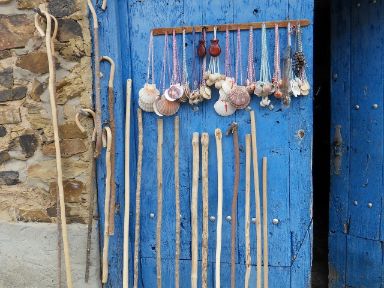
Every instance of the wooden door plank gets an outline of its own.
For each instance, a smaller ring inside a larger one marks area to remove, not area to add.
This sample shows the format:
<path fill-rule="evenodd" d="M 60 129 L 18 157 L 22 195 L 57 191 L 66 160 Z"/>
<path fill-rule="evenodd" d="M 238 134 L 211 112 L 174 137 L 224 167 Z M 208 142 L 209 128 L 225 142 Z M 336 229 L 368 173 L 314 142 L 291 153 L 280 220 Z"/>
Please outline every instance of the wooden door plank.
<path fill-rule="evenodd" d="M 116 143 L 124 143 L 125 95 L 125 79 L 120 76 L 128 72 L 123 64 L 124 60 L 121 51 L 120 32 L 124 34 L 125 27 L 119 27 L 119 15 L 126 17 L 125 8 L 120 11 L 118 2 L 110 2 L 107 9 L 104 13 L 97 4 L 93 0 L 98 15 L 99 27 L 100 55 L 106 55 L 111 57 L 116 63 L 116 74 L 114 86 L 115 90 L 115 101 Z M 114 237 L 110 237 L 109 252 L 109 275 L 106 287 L 119 287 L 122 282 L 122 259 L 123 255 L 122 246 L 123 239 L 124 191 L 124 158 L 124 145 L 117 144 L 116 147 L 115 177 L 116 181 L 116 200 L 115 227 Z M 98 209 L 100 217 L 100 241 L 103 242 L 104 216 L 104 206 L 105 184 L 105 158 L 104 151 L 97 161 Z M 108 123 L 108 104 L 107 87 L 108 77 L 101 77 L 102 119 L 103 123 Z M 109 75 L 109 69 L 108 64 L 100 64 L 101 72 L 105 75 Z M 135 158 L 135 152 L 131 150 L 131 157 Z M 131 147 L 135 145 L 135 141 L 131 140 Z M 131 177 L 131 183 L 132 181 L 135 177 Z"/>
<path fill-rule="evenodd" d="M 312 251 L 308 252 L 308 245 L 312 247 L 312 161 L 305 161 L 312 158 L 313 123 L 312 121 L 313 115 L 313 85 L 309 96 L 299 99 L 293 99 L 289 113 L 289 134 L 290 162 L 290 215 L 292 255 L 291 282 L 291 287 L 301 287 L 292 284 L 309 284 L 310 270 L 310 262 Z M 309 81 L 313 84 L 313 51 L 312 47 L 313 39 L 313 26 L 308 26 L 303 32 L 303 47 L 308 63 L 307 70 L 306 70 Z M 289 0 L 289 17 L 293 19 L 305 15 L 313 19 L 314 3 L 311 1 L 298 2 L 300 1 Z M 296 267 L 301 266 L 301 272 L 297 274 Z M 300 254 L 309 256 L 300 258 Z M 296 261 L 301 264 L 296 264 Z"/>
<path fill-rule="evenodd" d="M 349 198 L 353 205 L 349 205 L 350 221 L 350 234 L 355 236 L 378 240 L 380 235 L 382 182 L 383 144 L 383 99 L 382 42 L 383 20 L 381 11 L 382 1 L 375 4 L 369 1 L 361 1 L 360 6 L 352 5 L 351 28 L 351 76 L 351 97 L 352 105 L 359 105 L 359 109 L 352 109 L 351 114 L 351 140 L 350 193 Z M 374 103 L 378 105 L 378 109 L 373 108 Z"/>
<path fill-rule="evenodd" d="M 346 274 L 346 270 L 347 248 L 347 235 L 342 232 L 331 232 L 329 238 L 329 287 L 334 288 L 345 287 L 346 279 L 345 280 Z"/>
<path fill-rule="evenodd" d="M 347 260 L 346 283 L 347 287 L 364 287 L 377 288 L 382 287 L 382 256 L 383 254 L 381 242 L 348 235 L 347 238 Z"/>

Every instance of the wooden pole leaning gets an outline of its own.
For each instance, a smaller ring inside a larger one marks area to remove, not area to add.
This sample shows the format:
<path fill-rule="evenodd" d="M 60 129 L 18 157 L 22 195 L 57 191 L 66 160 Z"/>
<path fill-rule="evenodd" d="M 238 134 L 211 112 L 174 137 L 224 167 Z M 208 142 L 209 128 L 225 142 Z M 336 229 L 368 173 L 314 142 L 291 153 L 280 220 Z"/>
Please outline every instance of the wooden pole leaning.
<path fill-rule="evenodd" d="M 130 159 L 130 129 L 131 107 L 132 81 L 131 79 L 128 79 L 126 85 L 126 103 L 125 136 L 125 187 L 124 214 L 123 247 L 123 288 L 128 288 L 128 274 L 129 252 L 128 250 L 129 246 L 129 223 L 130 219 L 129 215 L 130 211 L 130 165 L 129 167 Z"/>
<path fill-rule="evenodd" d="M 109 215 L 110 211 L 109 207 L 110 203 L 111 174 L 111 159 L 112 137 L 112 133 L 110 127 L 105 127 L 103 131 L 102 139 L 103 145 L 106 149 L 106 154 L 105 158 L 106 162 L 106 171 L 105 190 L 104 213 L 104 240 L 102 258 L 102 283 L 107 283 L 108 279 L 108 263 L 109 241 Z"/>
<path fill-rule="evenodd" d="M 72 278 L 68 237 L 66 218 L 64 193 L 61 154 L 60 142 L 58 124 L 58 120 L 56 102 L 56 86 L 55 57 L 54 40 L 57 35 L 58 23 L 55 17 L 47 12 L 45 4 L 41 4 L 40 7 L 40 13 L 43 14 L 46 19 L 46 28 L 45 33 L 40 24 L 40 20 L 39 16 L 35 16 L 35 25 L 41 36 L 45 36 L 45 42 L 47 53 L 49 72 L 49 83 L 48 87 L 50 96 L 50 104 L 52 116 L 52 123 L 54 135 L 56 162 L 58 190 L 60 205 L 61 231 L 63 240 L 64 260 L 65 258 L 66 275 L 67 287 L 72 288 Z M 54 31 L 51 37 L 52 29 L 52 19 L 54 23 Z"/>
<path fill-rule="evenodd" d="M 236 288 L 236 238 L 237 216 L 237 211 L 238 193 L 240 173 L 240 153 L 239 149 L 238 128 L 238 124 L 233 122 L 227 131 L 226 135 L 233 134 L 233 142 L 235 162 L 235 173 L 233 189 L 233 194 L 231 212 L 231 287 Z"/>
<path fill-rule="evenodd" d="M 222 145 L 222 132 L 219 128 L 215 129 L 215 134 L 217 154 L 217 169 L 218 185 L 217 216 L 217 226 L 216 247 L 215 270 L 215 287 L 220 288 L 220 273 L 221 251 L 222 229 L 222 217 L 223 195 L 223 168 Z"/>
<path fill-rule="evenodd" d="M 269 281 L 268 276 L 269 269 L 268 264 L 269 266 L 268 251 L 268 215 L 267 194 L 267 165 L 268 165 L 267 161 L 267 157 L 263 157 L 262 167 L 263 171 L 263 176 L 262 174 L 263 180 L 263 242 L 264 246 L 263 250 L 264 268 L 263 272 L 264 272 L 263 276 L 264 280 L 263 282 L 264 284 L 264 288 L 268 288 Z"/>
<path fill-rule="evenodd" d="M 201 139 L 202 149 L 202 188 L 203 208 L 202 223 L 203 221 L 202 242 L 202 288 L 208 288 L 208 278 L 207 280 L 208 272 L 208 235 L 209 207 L 208 203 L 209 199 L 208 183 L 208 161 L 209 137 L 208 133 L 202 133 Z"/>
<path fill-rule="evenodd" d="M 141 198 L 141 185 L 143 153 L 143 130 L 142 115 L 142 111 L 139 107 L 137 110 L 138 128 L 138 151 L 137 168 L 136 191 L 136 209 L 135 231 L 134 254 L 134 278 L 133 287 L 136 288 L 138 287 L 139 265 L 139 256 L 140 236 L 140 232 Z"/>
<path fill-rule="evenodd" d="M 115 64 L 113 60 L 108 56 L 103 56 L 100 58 L 100 62 L 108 62 L 110 65 L 110 71 L 108 85 L 108 99 L 109 121 L 109 126 L 111 130 L 113 136 L 111 150 L 111 194 L 110 207 L 109 228 L 109 235 L 113 235 L 114 233 L 115 204 L 116 200 L 116 192 L 115 169 L 115 132 L 114 107 L 114 88 L 115 68 Z"/>
<path fill-rule="evenodd" d="M 162 213 L 163 205 L 163 192 L 162 188 L 163 184 L 162 163 L 162 159 L 163 155 L 162 151 L 163 147 L 163 119 L 157 119 L 158 132 L 157 153 L 157 214 L 156 237 L 156 260 L 157 282 L 157 288 L 162 288 L 162 269 L 161 248 Z"/>
<path fill-rule="evenodd" d="M 255 198 L 256 214 L 256 231 L 257 243 L 256 247 L 257 251 L 256 254 L 257 258 L 256 265 L 256 273 L 257 271 L 256 279 L 257 283 L 256 287 L 261 288 L 261 276 L 262 254 L 262 243 L 261 224 L 260 201 L 260 192 L 259 181 L 258 162 L 257 144 L 256 131 L 256 124 L 254 111 L 250 111 L 251 125 L 252 148 L 253 168 Z"/>
<path fill-rule="evenodd" d="M 175 215 L 176 220 L 175 227 L 175 288 L 179 288 L 179 282 L 180 274 L 179 276 L 180 244 L 180 237 L 181 221 L 180 212 L 181 214 L 180 207 L 180 185 L 179 180 L 180 182 L 179 175 L 179 131 L 180 129 L 179 116 L 176 116 L 174 122 L 174 131 L 175 135 L 174 144 L 174 164 L 175 186 L 175 211 L 176 217 Z"/>
<path fill-rule="evenodd" d="M 91 248 L 92 240 L 93 219 L 94 211 L 95 197 L 97 189 L 96 187 L 95 162 L 94 157 L 91 161 L 91 165 L 90 169 L 91 173 L 90 181 L 92 186 L 89 192 L 89 198 L 88 217 L 87 240 L 86 257 L 85 278 L 85 282 L 88 283 L 89 279 L 90 257 Z M 94 123 L 95 125 L 95 112 L 90 109 L 80 109 L 80 111 L 76 114 L 75 118 L 75 122 L 77 126 L 82 133 L 85 133 L 85 129 L 82 125 L 80 121 L 80 115 L 88 115 L 92 117 Z M 91 142 L 90 147 L 91 151 L 93 151 L 95 142 L 95 138 L 96 132 L 94 127 L 92 134 Z"/>
<path fill-rule="evenodd" d="M 250 177 L 251 155 L 251 135 L 247 133 L 246 138 L 246 170 L 245 177 L 246 181 L 245 188 L 245 242 L 246 260 L 246 264 L 245 283 L 244 287 L 249 288 L 249 282 L 251 270 L 251 260 L 250 237 Z"/>
<path fill-rule="evenodd" d="M 197 288 L 198 277 L 197 272 L 198 274 L 198 193 L 199 171 L 199 133 L 193 133 L 192 142 L 193 155 L 192 182 L 191 210 L 191 222 L 192 238 L 191 242 L 192 247 L 191 272 L 191 288 Z"/>

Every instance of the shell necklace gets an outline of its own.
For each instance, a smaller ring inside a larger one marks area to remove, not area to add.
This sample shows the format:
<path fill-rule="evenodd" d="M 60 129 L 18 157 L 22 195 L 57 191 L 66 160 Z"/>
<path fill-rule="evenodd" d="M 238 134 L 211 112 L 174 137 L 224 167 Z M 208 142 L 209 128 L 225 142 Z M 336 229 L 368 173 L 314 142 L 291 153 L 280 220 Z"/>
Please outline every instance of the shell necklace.
<path fill-rule="evenodd" d="M 254 59 L 254 55 L 253 36 L 253 27 L 250 27 L 249 32 L 249 40 L 248 55 L 248 59 L 247 78 L 247 90 L 250 95 L 254 94 L 255 86 L 255 76 Z"/>
<path fill-rule="evenodd" d="M 205 77 L 206 67 L 206 52 L 202 60 L 201 71 L 202 78 L 201 76 L 201 82 L 199 88 L 199 94 L 202 100 L 207 100 L 211 99 L 211 90 L 207 85 Z M 199 42 L 204 41 L 205 44 L 206 35 L 206 31 L 204 28 L 202 34 L 202 39 L 204 39 Z M 199 54 L 199 49 L 198 52 Z"/>
<path fill-rule="evenodd" d="M 220 89 L 221 85 L 221 81 L 225 79 L 225 76 L 220 74 L 219 56 L 221 53 L 221 49 L 219 45 L 219 39 L 217 39 L 217 28 L 215 25 L 214 30 L 214 36 L 212 40 L 211 39 L 211 44 L 209 48 L 210 60 L 209 66 L 207 71 L 204 76 L 207 85 L 210 86 L 215 85 L 216 88 Z M 218 83 L 218 85 L 215 84 Z"/>
<path fill-rule="evenodd" d="M 167 90 L 168 96 L 176 96 L 176 92 L 180 94 L 180 91 L 172 91 L 173 90 L 178 90 L 179 87 L 172 87 L 173 85 L 169 88 L 165 90 L 167 60 L 168 50 L 168 35 L 166 32 L 164 39 L 164 51 L 163 55 L 162 78 L 162 87 L 163 95 L 157 98 L 153 104 L 153 108 L 155 113 L 159 116 L 170 116 L 176 114 L 179 109 L 180 105 L 179 101 L 169 101 L 165 96 Z M 178 97 L 180 98 L 182 94 Z M 182 86 L 178 84 L 180 87 Z M 170 91 L 168 90 L 172 89 L 172 90 Z M 175 31 L 174 34 L 175 36 Z"/>
<path fill-rule="evenodd" d="M 182 39 L 182 45 L 183 43 L 182 50 L 182 86 L 184 90 L 183 96 L 180 99 L 181 102 L 186 102 L 189 98 L 189 96 L 191 92 L 189 84 L 187 67 L 186 60 L 187 56 L 186 55 L 186 38 L 185 29 L 183 30 Z"/>
<path fill-rule="evenodd" d="M 300 94 L 304 96 L 306 96 L 309 94 L 310 86 L 308 81 L 307 78 L 305 69 L 306 65 L 306 60 L 305 56 L 303 52 L 302 37 L 302 33 L 301 29 L 300 24 L 297 26 L 296 33 L 296 51 L 293 56 L 293 64 L 294 72 L 296 77 L 296 81 L 298 84 L 300 88 Z"/>
<path fill-rule="evenodd" d="M 266 26 L 264 22 L 262 25 L 262 37 L 261 42 L 262 50 L 261 59 L 260 76 L 260 80 L 256 82 L 255 92 L 254 92 L 257 96 L 262 97 L 260 104 L 261 107 L 265 107 L 269 106 L 270 102 L 268 97 L 273 91 L 273 86 L 270 79 L 271 79 L 269 63 L 268 58 L 268 52 L 266 34 Z"/>
<path fill-rule="evenodd" d="M 250 96 L 247 91 L 246 87 L 238 84 L 243 82 L 242 75 L 241 52 L 241 48 L 240 29 L 238 29 L 237 32 L 237 40 L 236 63 L 236 83 L 233 87 L 228 95 L 228 99 L 231 104 L 236 108 L 239 109 L 243 109 L 247 107 L 249 105 L 250 101 Z"/>
<path fill-rule="evenodd" d="M 184 89 L 180 82 L 179 76 L 178 71 L 179 73 L 178 66 L 177 45 L 175 30 L 173 30 L 172 52 L 173 66 L 172 80 L 169 88 L 165 90 L 164 94 L 165 98 L 169 101 L 175 101 L 179 99 L 183 96 L 184 92 Z"/>
<path fill-rule="evenodd" d="M 274 73 L 272 81 L 274 88 L 274 95 L 277 99 L 281 99 L 282 97 L 282 93 L 280 89 L 281 85 L 281 78 L 280 57 L 280 47 L 279 32 L 279 28 L 278 24 L 275 24 L 275 40 L 274 61 Z"/>
<path fill-rule="evenodd" d="M 139 91 L 139 98 L 138 103 L 140 108 L 144 111 L 149 112 L 153 112 L 153 104 L 160 94 L 159 90 L 156 87 L 155 81 L 154 66 L 154 59 L 153 34 L 151 30 L 148 48 L 148 54 L 147 75 L 146 82 L 143 87 Z M 151 79 L 151 85 L 150 82 L 150 77 Z"/>
<path fill-rule="evenodd" d="M 195 51 L 195 44 L 196 34 L 194 28 L 193 31 L 193 44 L 192 46 L 195 52 L 193 53 L 192 68 L 192 73 L 193 89 L 190 93 L 189 96 L 189 104 L 191 105 L 195 105 L 203 101 L 203 99 L 200 95 L 200 90 L 198 86 L 198 82 L 196 72 L 196 54 L 200 55 L 199 54 L 199 50 L 197 48 Z M 199 48 L 201 43 L 201 41 L 203 40 L 199 40 Z"/>
<path fill-rule="evenodd" d="M 225 80 L 216 83 L 216 84 L 220 83 L 219 94 L 219 98 L 214 105 L 214 108 L 217 114 L 221 116 L 229 116 L 233 114 L 237 109 L 228 101 L 228 95 L 232 89 L 234 83 L 234 79 L 230 76 L 231 72 L 230 53 L 229 31 L 227 28 L 226 33 L 225 66 Z"/>
<path fill-rule="evenodd" d="M 287 32 L 288 44 L 285 53 L 283 61 L 283 71 L 281 89 L 282 95 L 282 99 L 283 103 L 285 106 L 289 106 L 291 101 L 291 97 L 290 95 L 292 91 L 292 81 L 290 81 L 292 72 L 292 68 L 291 49 L 291 39 L 290 35 L 291 31 L 291 27 L 290 23 L 288 23 Z"/>

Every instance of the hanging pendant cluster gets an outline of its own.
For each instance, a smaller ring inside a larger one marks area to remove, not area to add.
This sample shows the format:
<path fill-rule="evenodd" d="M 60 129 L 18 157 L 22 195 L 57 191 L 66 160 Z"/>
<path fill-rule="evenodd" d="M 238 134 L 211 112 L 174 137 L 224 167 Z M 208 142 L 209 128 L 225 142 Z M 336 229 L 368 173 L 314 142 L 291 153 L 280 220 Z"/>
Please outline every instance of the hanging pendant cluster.
<path fill-rule="evenodd" d="M 154 65 L 154 40 L 153 35 L 151 31 L 148 48 L 148 62 L 146 82 L 139 92 L 139 99 L 138 103 L 141 109 L 148 112 L 154 112 L 160 116 L 170 116 L 176 114 L 179 109 L 181 103 L 186 102 L 194 106 L 212 97 L 212 89 L 218 89 L 219 97 L 214 106 L 215 111 L 222 116 L 231 116 L 236 110 L 248 107 L 253 95 L 260 97 L 260 106 L 266 108 L 273 108 L 270 97 L 272 95 L 287 107 L 291 102 L 291 96 L 305 96 L 309 94 L 310 87 L 306 74 L 306 68 L 307 62 L 303 50 L 301 25 L 292 28 L 288 22 L 287 37 L 287 45 L 282 59 L 280 57 L 280 43 L 279 26 L 275 23 L 274 36 L 275 40 L 273 58 L 273 76 L 270 68 L 269 61 L 266 24 L 261 25 L 261 52 L 259 77 L 256 79 L 254 49 L 254 32 L 251 26 L 249 30 L 247 76 L 244 82 L 243 77 L 241 36 L 239 28 L 236 36 L 235 75 L 232 74 L 230 38 L 230 32 L 226 28 L 225 37 L 225 61 L 224 74 L 220 70 L 220 57 L 222 53 L 215 26 L 208 48 L 206 30 L 202 29 L 201 35 L 196 46 L 196 32 L 192 30 L 194 52 L 192 56 L 192 82 L 189 81 L 187 61 L 187 43 L 185 30 L 183 30 L 182 41 L 182 51 L 181 70 L 179 65 L 177 41 L 174 29 L 172 37 L 172 69 L 170 66 L 168 46 L 168 34 L 165 32 L 161 77 L 160 81 L 161 91 L 156 87 Z M 296 37 L 292 48 L 292 35 Z M 279 68 L 282 60 L 283 65 L 283 69 Z M 207 68 L 207 60 L 209 56 L 209 62 Z"/>

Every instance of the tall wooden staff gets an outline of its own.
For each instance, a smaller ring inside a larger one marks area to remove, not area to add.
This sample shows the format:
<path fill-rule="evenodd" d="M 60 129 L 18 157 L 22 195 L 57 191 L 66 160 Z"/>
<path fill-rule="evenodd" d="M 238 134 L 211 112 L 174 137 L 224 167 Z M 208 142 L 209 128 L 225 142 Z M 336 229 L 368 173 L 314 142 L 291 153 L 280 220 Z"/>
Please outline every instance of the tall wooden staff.
<path fill-rule="evenodd" d="M 110 206 L 109 229 L 109 235 L 114 235 L 114 223 L 116 195 L 115 169 L 115 132 L 114 107 L 114 88 L 115 68 L 115 64 L 113 60 L 108 56 L 103 56 L 100 58 L 100 62 L 104 61 L 110 63 L 110 74 L 108 84 L 108 99 L 109 121 L 109 126 L 111 130 L 113 136 L 111 150 L 111 193 Z"/>
<path fill-rule="evenodd" d="M 194 132 L 192 140 L 193 156 L 193 168 L 192 191 L 191 204 L 192 240 L 192 248 L 191 271 L 191 288 L 197 288 L 197 283 L 198 277 L 197 273 L 198 267 L 198 192 L 199 170 L 199 133 Z"/>
<path fill-rule="evenodd" d="M 268 274 L 269 270 L 268 263 L 269 265 L 268 256 L 268 217 L 267 192 L 267 157 L 263 157 L 263 210 L 263 230 L 264 256 L 264 288 L 268 288 Z"/>
<path fill-rule="evenodd" d="M 179 288 L 179 276 L 180 242 L 180 227 L 181 223 L 180 210 L 180 197 L 179 174 L 179 116 L 176 116 L 174 122 L 175 137 L 174 141 L 174 163 L 175 185 L 175 213 L 176 213 L 175 242 L 175 288 Z"/>
<path fill-rule="evenodd" d="M 142 111 L 139 107 L 137 110 L 138 126 L 138 153 L 137 168 L 136 191 L 136 211 L 135 232 L 134 255 L 134 280 L 133 287 L 136 288 L 138 287 L 138 271 L 139 257 L 140 235 L 140 225 L 141 193 L 141 184 L 142 168 L 143 146 L 143 130 L 142 115 Z"/>
<path fill-rule="evenodd" d="M 238 124 L 233 122 L 227 132 L 227 135 L 233 134 L 233 139 L 235 162 L 235 174 L 233 190 L 233 195 L 231 213 L 231 287 L 234 288 L 236 287 L 236 237 L 237 215 L 238 189 L 239 185 L 240 169 L 240 154 L 239 149 L 238 128 Z"/>
<path fill-rule="evenodd" d="M 157 214 L 156 237 L 156 259 L 157 281 L 157 288 L 162 288 L 162 273 L 161 252 L 161 238 L 162 216 L 162 208 L 163 194 L 162 187 L 163 183 L 162 166 L 162 160 L 163 138 L 163 119 L 157 119 L 158 128 L 158 132 L 157 155 Z"/>
<path fill-rule="evenodd" d="M 56 161 L 57 179 L 59 198 L 61 224 L 63 243 L 66 272 L 67 287 L 72 288 L 72 279 L 70 258 L 67 227 L 66 219 L 65 204 L 63 183 L 62 166 L 60 142 L 58 124 L 56 101 L 56 80 L 55 63 L 54 56 L 55 58 L 54 40 L 57 34 L 58 23 L 55 17 L 48 13 L 44 4 L 40 5 L 41 12 L 39 11 L 46 19 L 46 31 L 44 32 L 40 25 L 38 15 L 35 19 L 35 25 L 41 36 L 45 36 L 45 42 L 47 53 L 49 72 L 49 82 L 48 86 L 50 97 L 50 104 L 52 116 L 52 123 L 54 134 L 54 138 Z M 52 19 L 54 22 L 54 30 L 51 37 Z"/>
<path fill-rule="evenodd" d="M 131 104 L 132 80 L 128 78 L 127 82 L 126 101 L 126 108 L 125 131 L 125 196 L 124 207 L 125 205 L 124 214 L 124 225 L 123 248 L 123 288 L 128 288 L 128 271 L 129 253 L 128 249 L 129 235 L 129 225 L 130 217 L 129 219 L 130 207 L 130 156 L 130 120 L 131 112 L 130 114 Z"/>
<path fill-rule="evenodd" d="M 209 196 L 208 191 L 208 155 L 209 141 L 209 137 L 208 133 L 202 133 L 201 139 L 202 149 L 202 183 L 203 205 L 203 213 L 202 220 L 203 224 L 202 241 L 202 288 L 207 288 L 208 286 L 207 278 L 208 262 L 208 220 L 209 222 L 208 200 Z"/>
<path fill-rule="evenodd" d="M 102 138 L 104 147 L 106 147 L 106 157 L 105 155 L 106 163 L 106 171 L 105 190 L 104 213 L 104 240 L 102 258 L 102 283 L 107 283 L 108 279 L 108 275 L 109 267 L 108 263 L 109 241 L 109 227 L 110 199 L 111 177 L 111 159 L 112 137 L 112 133 L 109 127 L 104 127 L 104 133 Z"/>
<path fill-rule="evenodd" d="M 246 261 L 245 288 L 249 288 L 249 283 L 251 268 L 251 263 L 250 240 L 250 173 L 251 151 L 251 135 L 247 133 L 246 138 L 246 174 L 245 197 L 245 239 Z"/>
<path fill-rule="evenodd" d="M 260 201 L 260 191 L 259 182 L 258 161 L 256 131 L 256 124 L 254 111 L 250 111 L 251 125 L 252 147 L 253 161 L 254 183 L 255 194 L 256 216 L 256 226 L 257 248 L 257 288 L 261 288 L 261 276 L 262 244 L 261 224 Z"/>
<path fill-rule="evenodd" d="M 223 194 L 223 167 L 222 150 L 222 132 L 219 128 L 215 129 L 215 134 L 217 154 L 217 162 L 218 184 L 218 189 L 217 212 L 217 231 L 216 248 L 215 271 L 215 287 L 220 288 L 220 273 L 221 251 L 222 225 L 222 216 Z"/>

